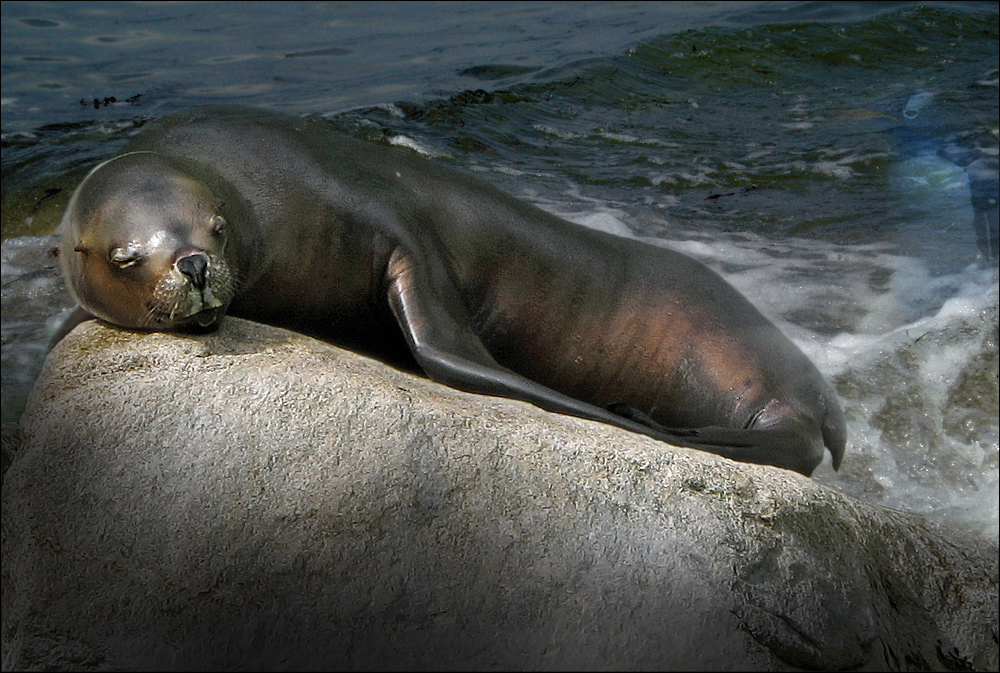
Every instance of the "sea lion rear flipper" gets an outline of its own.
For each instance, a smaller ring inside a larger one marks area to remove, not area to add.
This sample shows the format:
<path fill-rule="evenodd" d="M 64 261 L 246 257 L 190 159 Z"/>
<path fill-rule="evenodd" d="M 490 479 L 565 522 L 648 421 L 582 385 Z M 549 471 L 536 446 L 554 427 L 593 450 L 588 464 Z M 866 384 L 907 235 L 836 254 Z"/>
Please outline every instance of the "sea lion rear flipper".
<path fill-rule="evenodd" d="M 806 428 L 769 428 L 765 430 L 737 429 L 718 427 L 708 427 L 680 431 L 680 440 L 687 445 L 740 461 L 772 465 L 797 471 L 809 477 L 822 460 L 824 451 L 823 441 L 817 433 Z M 839 463 L 836 453 L 831 450 L 835 463 Z"/>
<path fill-rule="evenodd" d="M 647 426 L 671 443 L 707 451 L 738 461 L 769 464 L 794 470 L 809 476 L 822 459 L 824 446 L 814 437 L 816 433 L 805 428 L 770 428 L 762 430 L 715 427 L 693 428 L 669 428 L 662 425 L 631 405 L 623 404 L 612 404 L 607 408 L 615 414 Z M 844 447 L 835 443 L 830 448 L 835 469 L 838 468 Z"/>

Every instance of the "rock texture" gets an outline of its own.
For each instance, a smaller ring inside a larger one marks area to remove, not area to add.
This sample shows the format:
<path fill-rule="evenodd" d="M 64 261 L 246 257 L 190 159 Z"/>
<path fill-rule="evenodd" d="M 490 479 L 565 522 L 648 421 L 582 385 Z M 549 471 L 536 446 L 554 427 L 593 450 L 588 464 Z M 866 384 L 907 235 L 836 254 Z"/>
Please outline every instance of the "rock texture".
<path fill-rule="evenodd" d="M 420 668 L 889 669 L 996 670 L 998 663 L 997 548 L 914 517 L 858 502 L 789 471 L 730 462 L 702 452 L 674 448 L 612 427 L 547 413 L 524 403 L 463 394 L 299 335 L 230 318 L 214 335 L 131 334 L 92 323 L 82 324 L 51 353 L 20 424 L 23 437 L 3 484 L 3 669 L 350 669 Z"/>

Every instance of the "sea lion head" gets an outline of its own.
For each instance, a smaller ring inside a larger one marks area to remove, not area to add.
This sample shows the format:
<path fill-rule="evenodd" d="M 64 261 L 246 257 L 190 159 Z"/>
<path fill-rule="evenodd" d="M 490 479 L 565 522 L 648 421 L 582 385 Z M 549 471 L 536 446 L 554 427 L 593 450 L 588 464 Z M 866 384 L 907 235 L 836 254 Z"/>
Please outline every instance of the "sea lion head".
<path fill-rule="evenodd" d="M 215 327 L 235 294 L 236 276 L 231 255 L 227 257 L 226 219 L 219 200 L 206 185 L 169 158 L 149 152 L 131 152 L 98 165 L 83 181 L 71 198 L 61 224 L 60 259 L 69 288 L 84 310 L 110 323 L 133 329 L 160 330 Z"/>

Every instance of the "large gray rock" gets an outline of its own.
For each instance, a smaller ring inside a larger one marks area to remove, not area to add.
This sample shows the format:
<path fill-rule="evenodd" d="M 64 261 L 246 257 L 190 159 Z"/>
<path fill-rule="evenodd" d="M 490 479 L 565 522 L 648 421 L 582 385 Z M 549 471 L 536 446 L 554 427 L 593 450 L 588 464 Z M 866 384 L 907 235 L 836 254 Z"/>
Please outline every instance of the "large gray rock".
<path fill-rule="evenodd" d="M 729 461 L 591 422 L 546 413 L 528 404 L 460 393 L 299 335 L 229 318 L 219 332 L 202 337 L 128 333 L 85 322 L 50 355 L 21 423 L 23 441 L 3 485 L 3 665 L 5 669 L 600 668 L 767 669 L 809 668 L 996 669 L 998 664 L 997 548 L 917 518 L 861 503 L 791 472 Z"/>

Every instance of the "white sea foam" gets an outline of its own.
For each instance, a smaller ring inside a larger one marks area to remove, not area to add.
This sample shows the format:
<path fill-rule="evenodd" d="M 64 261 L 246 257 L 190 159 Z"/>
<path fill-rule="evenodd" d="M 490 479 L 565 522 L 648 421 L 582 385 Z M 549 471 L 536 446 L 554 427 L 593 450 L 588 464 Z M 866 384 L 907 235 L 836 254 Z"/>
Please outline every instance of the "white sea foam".
<path fill-rule="evenodd" d="M 426 157 L 440 157 L 445 155 L 432 149 L 425 144 L 407 136 L 401 135 L 395 135 L 388 139 L 390 144 L 411 149 Z"/>
<path fill-rule="evenodd" d="M 560 214 L 564 218 L 585 226 L 619 236 L 629 238 L 633 237 L 631 230 L 621 221 L 619 212 L 611 208 L 606 208 L 595 212 Z"/>

